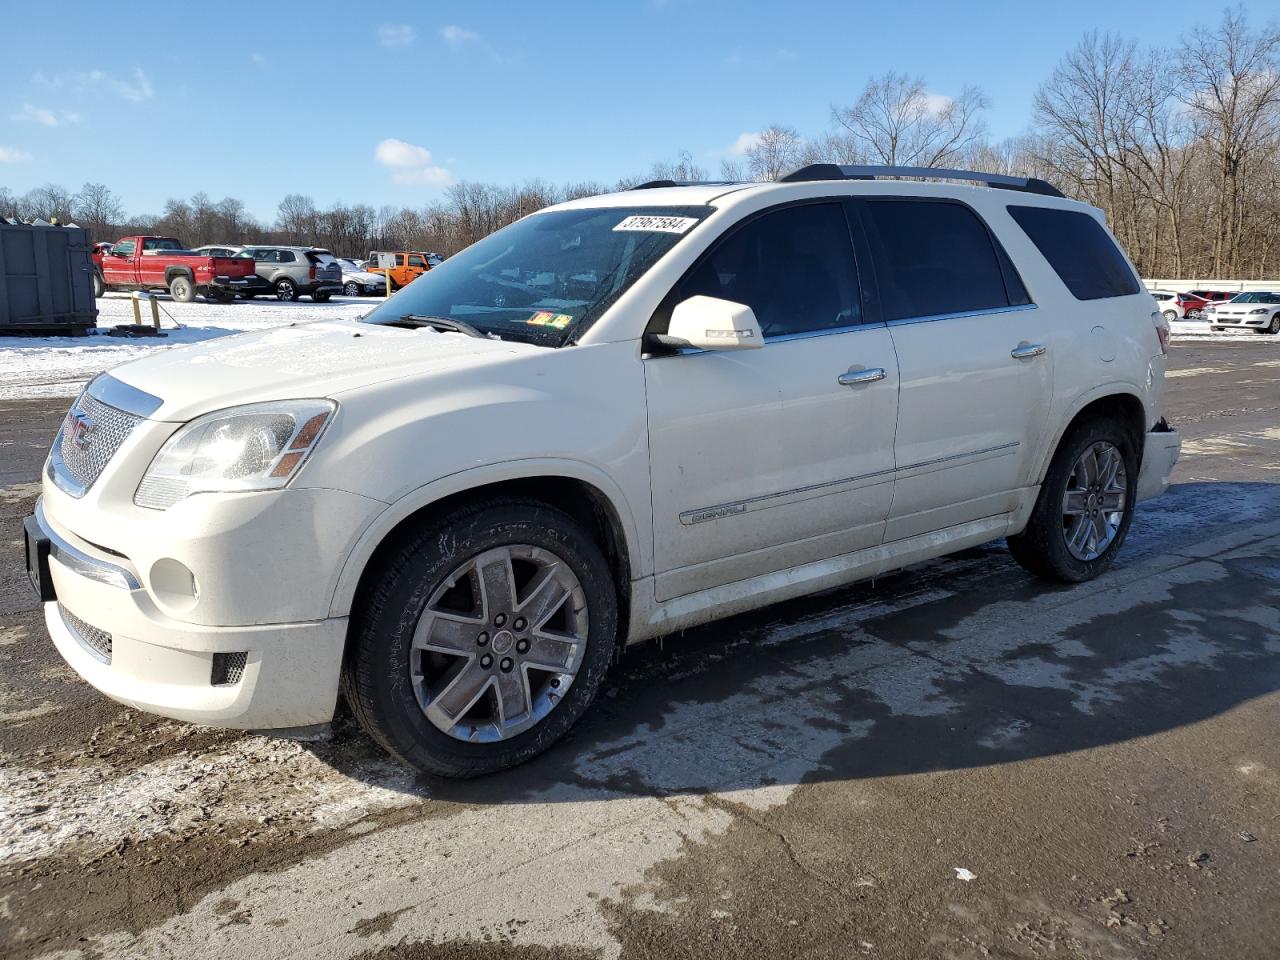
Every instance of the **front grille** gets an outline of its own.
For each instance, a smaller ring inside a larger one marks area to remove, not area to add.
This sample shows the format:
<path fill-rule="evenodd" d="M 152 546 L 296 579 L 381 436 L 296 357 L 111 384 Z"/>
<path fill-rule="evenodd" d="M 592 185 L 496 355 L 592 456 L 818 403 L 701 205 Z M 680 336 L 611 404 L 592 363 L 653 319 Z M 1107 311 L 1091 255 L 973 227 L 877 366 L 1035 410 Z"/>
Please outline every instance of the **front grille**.
<path fill-rule="evenodd" d="M 247 652 L 234 652 L 232 653 L 214 653 L 213 658 L 211 677 L 211 685 L 219 686 L 232 685 L 240 681 L 247 661 Z"/>
<path fill-rule="evenodd" d="M 80 396 L 69 412 L 59 435 L 59 454 L 63 465 L 72 478 L 85 489 L 91 486 L 142 418 L 107 405 L 86 393 Z"/>
<path fill-rule="evenodd" d="M 63 621 L 75 637 L 88 652 L 103 663 L 110 664 L 112 655 L 112 635 L 89 624 L 72 613 L 59 603 L 58 608 Z"/>

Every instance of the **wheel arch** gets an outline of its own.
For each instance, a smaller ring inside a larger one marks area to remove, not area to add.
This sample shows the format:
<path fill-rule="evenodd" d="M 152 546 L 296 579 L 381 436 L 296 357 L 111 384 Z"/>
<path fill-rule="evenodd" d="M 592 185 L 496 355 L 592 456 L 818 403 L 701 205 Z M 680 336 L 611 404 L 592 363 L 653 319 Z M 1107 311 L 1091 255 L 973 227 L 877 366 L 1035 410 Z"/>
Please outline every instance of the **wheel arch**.
<path fill-rule="evenodd" d="M 181 266 L 171 266 L 165 269 L 164 281 L 166 288 L 170 285 L 174 279 L 180 276 L 189 279 L 194 286 L 198 286 L 193 272 L 189 267 Z"/>
<path fill-rule="evenodd" d="M 606 476 L 581 463 L 530 461 L 465 471 L 418 488 L 392 504 L 367 527 L 348 554 L 336 584 L 330 611 L 331 617 L 351 614 L 370 574 L 388 552 L 395 549 L 409 531 L 464 504 L 505 497 L 537 500 L 560 509 L 580 523 L 599 542 L 613 573 L 619 601 L 619 636 L 626 637 L 632 575 L 641 565 L 636 523 L 620 489 Z"/>
<path fill-rule="evenodd" d="M 1113 385 L 1096 388 L 1078 399 L 1050 444 L 1036 474 L 1035 480 L 1037 484 L 1043 483 L 1046 474 L 1064 439 L 1080 424 L 1094 418 L 1117 418 L 1129 431 L 1136 455 L 1140 463 L 1144 447 L 1144 439 L 1148 426 L 1146 407 L 1140 395 L 1129 385 Z"/>

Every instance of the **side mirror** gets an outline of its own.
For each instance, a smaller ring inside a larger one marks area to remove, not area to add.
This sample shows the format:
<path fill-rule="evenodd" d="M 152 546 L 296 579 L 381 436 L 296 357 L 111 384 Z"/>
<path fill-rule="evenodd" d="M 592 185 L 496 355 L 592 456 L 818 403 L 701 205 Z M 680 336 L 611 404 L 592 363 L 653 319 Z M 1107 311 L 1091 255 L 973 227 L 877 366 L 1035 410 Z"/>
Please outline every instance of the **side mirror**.
<path fill-rule="evenodd" d="M 691 347 L 702 350 L 717 351 L 761 348 L 764 344 L 760 327 L 752 309 L 744 304 L 698 294 L 681 302 L 673 308 L 667 333 L 656 338 L 666 347 Z"/>

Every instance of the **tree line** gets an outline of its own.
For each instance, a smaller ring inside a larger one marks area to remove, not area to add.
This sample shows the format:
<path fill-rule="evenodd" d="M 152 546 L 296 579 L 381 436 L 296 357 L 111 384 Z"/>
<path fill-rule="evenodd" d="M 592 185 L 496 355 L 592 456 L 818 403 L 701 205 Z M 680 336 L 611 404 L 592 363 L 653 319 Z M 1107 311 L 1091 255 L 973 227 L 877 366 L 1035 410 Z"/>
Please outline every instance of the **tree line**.
<path fill-rule="evenodd" d="M 1252 26 L 1241 8 L 1227 9 L 1216 24 L 1195 26 L 1174 46 L 1145 47 L 1120 35 L 1090 32 L 1065 54 L 1036 90 L 1029 127 L 1023 135 L 999 141 L 989 138 L 984 117 L 991 101 L 981 88 L 968 86 L 952 99 L 931 94 L 924 78 L 893 72 L 870 80 L 852 104 L 831 106 L 829 129 L 807 136 L 780 122 L 742 140 L 740 151 L 720 162 L 719 179 L 771 181 L 804 164 L 823 162 L 966 168 L 1047 179 L 1070 196 L 1098 206 L 1144 276 L 1265 279 L 1280 272 L 1280 26 Z M 649 179 L 702 180 L 713 175 L 684 150 L 674 160 L 611 184 L 591 182 L 559 185 L 536 179 L 517 186 L 460 181 L 424 207 L 335 204 L 322 210 L 310 197 L 291 193 L 281 200 L 273 223 L 257 221 L 236 198 L 213 199 L 204 193 L 168 201 L 159 215 L 129 216 L 107 185 L 87 182 L 77 193 L 51 184 L 17 195 L 0 185 L 0 215 L 80 223 L 100 239 L 141 232 L 175 235 L 191 245 L 213 242 L 316 244 L 343 256 L 361 257 L 376 248 L 454 252 L 528 213 L 553 203 L 629 187 Z"/>

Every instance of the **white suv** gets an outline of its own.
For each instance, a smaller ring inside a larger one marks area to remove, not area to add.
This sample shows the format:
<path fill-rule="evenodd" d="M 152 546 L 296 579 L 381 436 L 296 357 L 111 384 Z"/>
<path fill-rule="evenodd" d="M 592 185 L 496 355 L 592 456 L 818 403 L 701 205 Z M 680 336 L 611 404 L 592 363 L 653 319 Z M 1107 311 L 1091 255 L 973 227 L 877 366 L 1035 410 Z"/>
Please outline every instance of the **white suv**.
<path fill-rule="evenodd" d="M 562 204 L 526 217 L 451 258 L 358 321 L 324 321 L 238 336 L 152 355 L 97 377 L 74 403 L 51 452 L 36 513 L 27 523 L 29 564 L 56 647 L 87 681 L 125 704 L 188 721 L 260 729 L 315 725 L 331 719 L 340 690 L 377 742 L 421 770 L 462 777 L 513 766 L 547 748 L 587 710 L 618 647 L 1007 536 L 1013 557 L 1036 575 L 1073 583 L 1099 576 L 1121 548 L 1137 501 L 1164 491 L 1180 444 L 1160 415 L 1167 326 L 1095 211 L 1039 181 L 944 170 L 941 175 L 982 185 L 876 179 L 941 172 L 817 165 L 769 184 L 658 184 Z"/>

